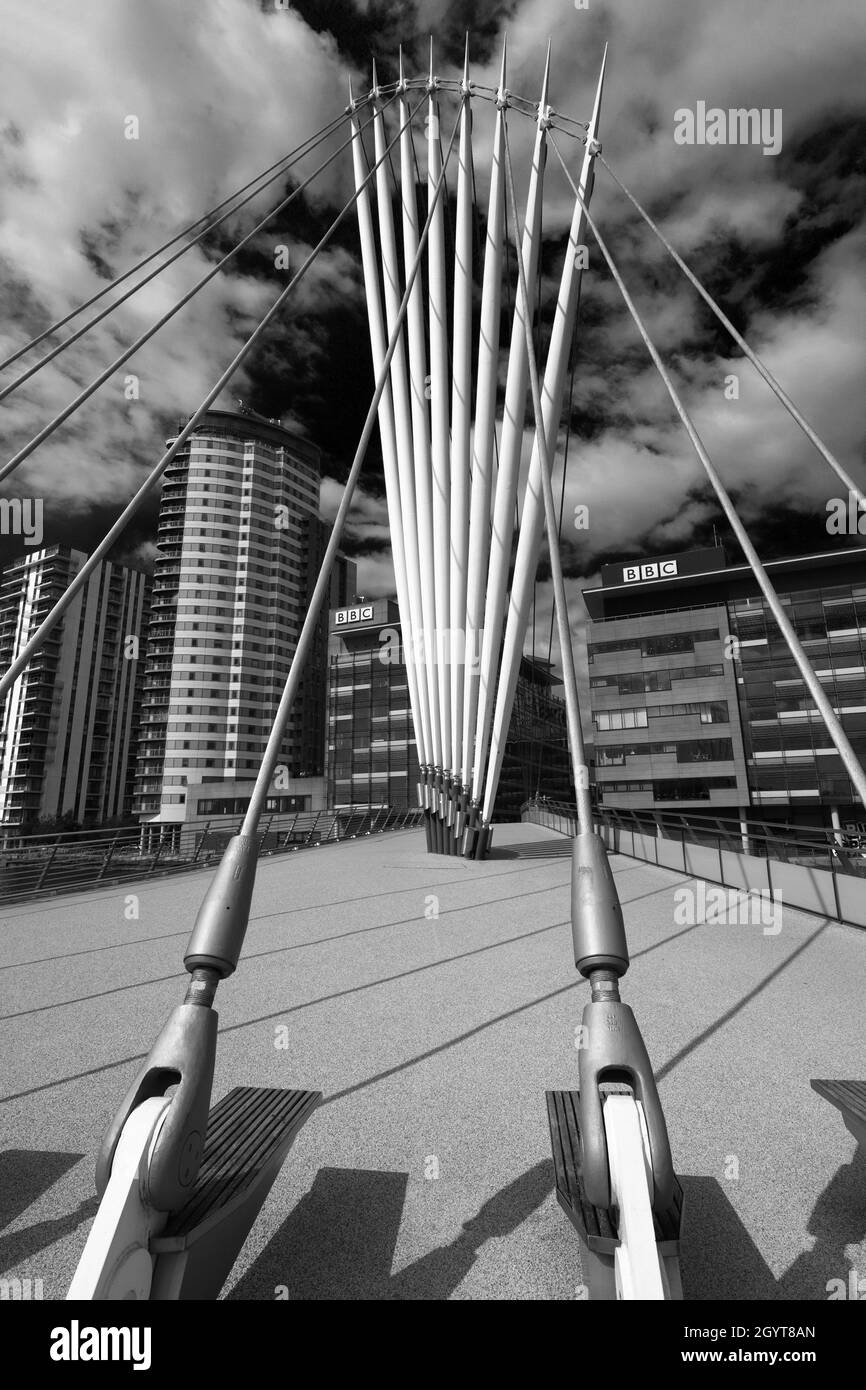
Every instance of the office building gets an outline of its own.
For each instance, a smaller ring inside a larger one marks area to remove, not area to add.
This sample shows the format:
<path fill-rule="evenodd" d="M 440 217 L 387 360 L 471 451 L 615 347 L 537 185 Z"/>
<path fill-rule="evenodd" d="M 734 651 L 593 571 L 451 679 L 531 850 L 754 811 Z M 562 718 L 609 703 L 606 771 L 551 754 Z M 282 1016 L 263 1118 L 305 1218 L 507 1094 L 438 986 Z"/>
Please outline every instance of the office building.
<path fill-rule="evenodd" d="M 597 782 L 601 807 L 713 810 L 724 807 L 727 815 L 827 826 L 863 821 L 864 811 L 748 565 L 727 565 L 723 549 L 715 547 L 643 561 L 602 566 L 601 587 L 583 592 L 590 619 L 588 654 Z M 866 548 L 847 549 L 769 562 L 766 569 L 810 660 L 859 758 L 866 758 Z"/>
<path fill-rule="evenodd" d="M 278 424 L 250 412 L 212 411 L 204 416 L 166 470 L 161 495 L 158 541 L 144 683 L 135 811 L 144 819 L 162 825 L 186 820 L 187 785 L 221 785 L 238 783 L 238 798 L 257 773 L 311 597 L 330 529 L 319 518 L 320 459 L 317 448 Z M 327 637 L 327 603 L 286 729 L 280 759 L 286 794 L 303 794 L 304 779 L 321 777 L 324 737 Z M 329 603 L 344 603 L 354 585 L 354 566 L 341 557 L 333 570 Z"/>
<path fill-rule="evenodd" d="M 383 598 L 330 612 L 327 773 L 328 804 L 336 809 L 361 806 L 387 806 L 393 809 L 408 809 L 418 805 L 419 764 L 401 642 L 399 612 L 395 599 Z M 564 703 L 553 694 L 554 681 L 548 663 L 523 656 L 494 811 L 495 820 L 519 819 L 520 805 L 536 793 L 566 801 L 573 800 Z"/>
<path fill-rule="evenodd" d="M 409 701 L 406 667 L 402 657 L 398 603 L 392 599 L 383 598 L 349 607 L 341 606 L 331 611 L 329 625 L 326 775 L 329 805 L 335 809 L 356 806 L 387 806 L 393 809 L 408 809 L 418 804 L 419 761 Z"/>
<path fill-rule="evenodd" d="M 143 663 L 140 647 L 149 593 L 149 578 L 136 569 L 105 562 L 100 563 L 5 698 L 0 731 L 0 826 L 8 828 L 65 818 L 87 827 L 130 814 Z M 84 564 L 87 556 L 66 546 L 56 545 L 24 554 L 5 567 L 0 585 L 0 669 L 8 669 Z"/>

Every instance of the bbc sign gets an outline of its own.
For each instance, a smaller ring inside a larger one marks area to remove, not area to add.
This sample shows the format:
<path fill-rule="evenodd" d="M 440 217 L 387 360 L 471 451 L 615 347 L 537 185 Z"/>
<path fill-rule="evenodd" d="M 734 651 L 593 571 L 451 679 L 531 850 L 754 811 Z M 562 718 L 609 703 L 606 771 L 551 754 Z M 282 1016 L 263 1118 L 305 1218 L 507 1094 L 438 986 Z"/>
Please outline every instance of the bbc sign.
<path fill-rule="evenodd" d="M 622 576 L 624 584 L 677 576 L 677 560 L 665 560 L 660 562 L 655 562 L 623 567 Z"/>
<path fill-rule="evenodd" d="M 373 605 L 366 605 L 362 607 L 355 607 L 335 611 L 335 625 L 339 627 L 359 622 L 372 620 L 374 612 Z"/>

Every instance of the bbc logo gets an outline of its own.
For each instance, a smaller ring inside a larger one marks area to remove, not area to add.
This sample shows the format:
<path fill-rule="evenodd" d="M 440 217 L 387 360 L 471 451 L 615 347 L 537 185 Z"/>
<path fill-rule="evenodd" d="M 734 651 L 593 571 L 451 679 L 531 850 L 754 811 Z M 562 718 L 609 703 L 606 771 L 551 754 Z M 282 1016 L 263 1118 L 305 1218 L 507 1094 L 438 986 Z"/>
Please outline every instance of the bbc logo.
<path fill-rule="evenodd" d="M 656 562 L 633 566 L 627 566 L 623 568 L 623 583 L 644 581 L 677 575 L 677 563 L 674 559 L 660 562 Z"/>
<path fill-rule="evenodd" d="M 373 605 L 351 608 L 337 611 L 335 616 L 336 618 L 336 626 L 344 625 L 367 620 L 372 620 L 373 616 Z"/>

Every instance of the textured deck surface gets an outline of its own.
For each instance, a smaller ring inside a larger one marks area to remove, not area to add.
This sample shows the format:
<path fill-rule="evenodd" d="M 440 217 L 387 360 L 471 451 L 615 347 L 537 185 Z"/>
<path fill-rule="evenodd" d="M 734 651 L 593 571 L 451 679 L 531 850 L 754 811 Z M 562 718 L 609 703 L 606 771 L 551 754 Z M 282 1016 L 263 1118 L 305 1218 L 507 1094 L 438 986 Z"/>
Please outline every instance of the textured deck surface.
<path fill-rule="evenodd" d="M 325 1100 L 304 1126 L 225 1289 L 227 1297 L 415 1299 L 571 1299 L 581 1282 L 577 1237 L 556 1201 L 544 1092 L 577 1085 L 575 1035 L 588 989 L 575 975 L 569 934 L 569 842 L 534 826 L 497 827 L 495 856 L 480 864 L 426 855 L 421 832 L 398 833 L 262 861 L 241 968 L 219 990 L 220 1037 L 214 1100 L 240 1085 L 322 1090 Z M 827 1298 L 827 1281 L 866 1271 L 866 1160 L 834 1109 L 809 1086 L 811 1077 L 866 1077 L 863 995 L 866 934 L 788 910 L 776 935 L 757 925 L 689 924 L 674 893 L 690 881 L 676 873 L 620 857 L 613 860 L 633 956 L 622 994 L 639 1018 L 655 1068 L 685 1200 L 682 1264 L 685 1298 Z M 198 873 L 1 912 L 0 1043 L 3 1059 L 0 1128 L 0 1275 L 42 1278 L 46 1297 L 63 1297 L 93 1214 L 93 1161 L 99 1138 L 156 1032 L 184 991 L 183 949 L 207 880 Z"/>

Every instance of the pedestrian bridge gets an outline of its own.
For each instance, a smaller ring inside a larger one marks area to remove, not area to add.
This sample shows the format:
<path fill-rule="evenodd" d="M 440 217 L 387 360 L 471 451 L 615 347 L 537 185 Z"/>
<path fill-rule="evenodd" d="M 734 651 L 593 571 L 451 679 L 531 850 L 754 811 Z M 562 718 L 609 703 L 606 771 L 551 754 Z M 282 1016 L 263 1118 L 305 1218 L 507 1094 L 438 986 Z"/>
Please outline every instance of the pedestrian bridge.
<path fill-rule="evenodd" d="M 573 971 L 570 914 L 571 840 L 535 825 L 497 825 L 493 850 L 484 862 L 429 855 L 421 829 L 335 844 L 260 862 L 242 969 L 221 990 L 215 1101 L 237 1084 L 322 1089 L 326 1099 L 300 1135 L 224 1288 L 226 1298 L 574 1299 L 583 1286 L 577 1242 L 555 1199 L 544 1091 L 577 1084 L 576 1033 L 590 986 Z M 623 979 L 623 997 L 635 1008 L 655 1070 L 685 1201 L 681 1280 L 685 1299 L 828 1298 L 828 1283 L 866 1269 L 866 1161 L 834 1111 L 809 1088 L 812 1076 L 866 1075 L 866 1040 L 861 1027 L 864 937 L 858 930 L 784 907 L 779 931 L 735 921 L 682 924 L 686 875 L 617 854 L 612 860 L 635 968 Z M 3 1127 L 0 1278 L 42 1278 L 45 1298 L 64 1298 L 97 1204 L 93 1191 L 94 1148 L 178 994 L 181 954 L 210 875 L 194 871 L 172 879 L 135 883 L 3 910 Z"/>

